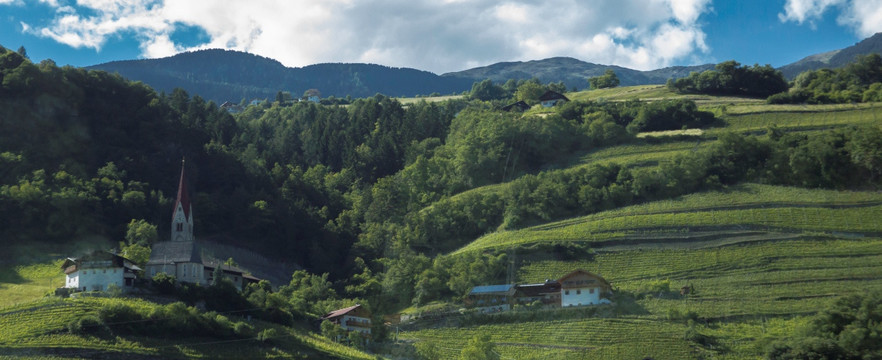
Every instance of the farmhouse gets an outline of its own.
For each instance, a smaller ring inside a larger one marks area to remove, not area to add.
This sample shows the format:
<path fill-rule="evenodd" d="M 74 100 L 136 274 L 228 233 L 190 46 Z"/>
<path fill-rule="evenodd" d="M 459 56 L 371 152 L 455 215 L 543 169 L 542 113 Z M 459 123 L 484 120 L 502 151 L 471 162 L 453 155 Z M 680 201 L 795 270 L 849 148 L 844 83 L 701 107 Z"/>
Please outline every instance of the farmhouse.
<path fill-rule="evenodd" d="M 518 101 L 518 102 L 502 107 L 502 110 L 507 112 L 512 111 L 524 112 L 530 109 L 530 107 L 526 102 L 522 101 Z"/>
<path fill-rule="evenodd" d="M 604 297 L 609 294 L 611 290 L 611 286 L 606 280 L 599 276 L 584 270 L 579 269 L 565 275 L 558 280 L 561 286 L 561 307 L 592 305 L 608 303 L 610 302 Z"/>
<path fill-rule="evenodd" d="M 517 285 L 516 288 L 515 298 L 517 303 L 523 305 L 530 304 L 538 301 L 547 307 L 561 307 L 561 286 L 559 282 L 554 280 L 546 280 L 545 283 Z"/>
<path fill-rule="evenodd" d="M 111 285 L 116 286 L 125 291 L 132 288 L 136 276 L 135 272 L 142 270 L 129 260 L 119 255 L 105 251 L 96 251 L 79 258 L 67 258 L 61 267 L 66 276 L 64 287 L 78 291 L 100 291 L 107 290 Z"/>
<path fill-rule="evenodd" d="M 484 313 L 504 311 L 510 310 L 512 306 L 517 304 L 522 305 L 531 304 L 539 300 L 545 307 L 551 308 L 606 304 L 611 303 L 607 298 L 611 291 L 611 285 L 602 277 L 584 270 L 579 269 L 569 273 L 557 280 L 546 279 L 543 283 L 515 285 L 486 285 L 473 287 L 464 300 L 464 305 L 471 308 L 475 308 Z"/>
<path fill-rule="evenodd" d="M 339 325 L 346 331 L 356 331 L 366 335 L 371 335 L 371 316 L 370 312 L 359 304 L 356 305 L 341 309 L 335 310 L 321 317 L 320 320 L 326 320 Z"/>
<path fill-rule="evenodd" d="M 554 91 L 549 90 L 539 97 L 540 104 L 544 107 L 552 107 L 560 103 L 563 103 L 569 101 L 569 99 L 563 95 Z"/>
<path fill-rule="evenodd" d="M 510 310 L 516 289 L 516 285 L 487 285 L 483 286 L 474 286 L 465 298 L 465 306 L 474 307 L 483 313 L 504 311 Z"/>

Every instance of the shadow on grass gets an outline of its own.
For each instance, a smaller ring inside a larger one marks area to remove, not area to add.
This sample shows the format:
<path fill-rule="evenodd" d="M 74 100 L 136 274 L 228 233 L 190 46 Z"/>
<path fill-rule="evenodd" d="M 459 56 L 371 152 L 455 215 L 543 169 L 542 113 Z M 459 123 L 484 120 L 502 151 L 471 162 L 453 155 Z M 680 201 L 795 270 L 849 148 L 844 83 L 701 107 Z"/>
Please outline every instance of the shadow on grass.
<path fill-rule="evenodd" d="M 0 284 L 22 284 L 28 281 L 28 280 L 21 276 L 18 271 L 10 266 L 5 269 L 3 268 L 7 266 L 0 266 Z"/>

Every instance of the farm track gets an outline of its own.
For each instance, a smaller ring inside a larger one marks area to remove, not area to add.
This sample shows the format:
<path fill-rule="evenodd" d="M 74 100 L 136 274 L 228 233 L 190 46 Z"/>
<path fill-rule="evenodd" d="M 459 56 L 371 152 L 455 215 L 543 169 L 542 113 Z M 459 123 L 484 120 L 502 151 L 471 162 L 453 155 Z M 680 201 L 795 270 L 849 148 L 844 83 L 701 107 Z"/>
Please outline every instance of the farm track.
<path fill-rule="evenodd" d="M 622 238 L 589 243 L 597 252 L 613 252 L 637 250 L 693 249 L 703 249 L 749 243 L 790 240 L 801 238 L 806 235 L 798 233 L 787 233 L 752 231 L 733 231 L 729 232 L 691 232 L 684 235 L 679 235 L 675 233 L 667 234 L 626 236 Z"/>

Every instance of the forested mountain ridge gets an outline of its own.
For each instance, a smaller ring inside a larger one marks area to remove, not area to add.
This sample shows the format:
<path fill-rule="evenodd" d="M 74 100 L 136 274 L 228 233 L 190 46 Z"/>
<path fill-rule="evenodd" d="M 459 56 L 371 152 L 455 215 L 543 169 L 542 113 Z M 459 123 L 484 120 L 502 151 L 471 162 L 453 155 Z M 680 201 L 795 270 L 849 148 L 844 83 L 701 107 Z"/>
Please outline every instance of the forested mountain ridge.
<path fill-rule="evenodd" d="M 212 49 L 179 54 L 167 58 L 118 61 L 86 67 L 90 69 L 118 73 L 127 79 L 144 82 L 159 91 L 170 92 L 176 87 L 219 103 L 230 101 L 237 103 L 243 99 L 274 99 L 279 91 L 288 91 L 296 98 L 309 89 L 318 89 L 324 97 L 365 97 L 379 93 L 389 96 L 405 96 L 460 93 L 469 90 L 474 82 L 487 79 L 502 83 L 510 79 L 521 80 L 537 78 L 543 83 L 562 82 L 569 88 L 587 88 L 589 77 L 602 75 L 606 69 L 614 69 L 621 81 L 621 85 L 662 84 L 668 79 L 687 76 L 690 72 L 711 69 L 713 65 L 669 67 L 650 71 L 639 71 L 616 66 L 597 65 L 571 58 L 555 58 L 524 62 L 507 62 L 468 70 L 437 75 L 430 72 L 407 68 L 395 68 L 371 64 L 351 64 L 333 63 L 312 65 L 299 68 L 289 68 L 274 60 L 256 55 L 235 51 Z"/>
<path fill-rule="evenodd" d="M 779 68 L 787 79 L 793 79 L 799 74 L 808 70 L 815 70 L 823 68 L 838 68 L 854 61 L 858 55 L 865 55 L 873 53 L 882 55 L 882 33 L 876 33 L 876 34 L 853 45 L 845 48 L 808 56 L 796 62 L 783 66 Z"/>
<path fill-rule="evenodd" d="M 472 81 L 467 79 L 443 78 L 429 72 L 406 68 L 395 68 L 372 64 L 356 64 L 332 63 L 311 65 L 300 68 L 289 68 L 272 59 L 242 52 L 216 49 L 210 49 L 178 54 L 167 58 L 119 61 L 90 66 L 86 68 L 117 73 L 131 80 L 141 81 L 160 91 L 170 92 L 177 87 L 219 103 L 230 101 L 237 103 L 243 99 L 274 99 L 279 91 L 286 91 L 299 98 L 307 89 L 318 89 L 323 97 L 366 97 L 379 93 L 392 96 L 426 94 L 435 92 L 446 94 L 461 92 L 470 88 Z"/>
<path fill-rule="evenodd" d="M 677 66 L 648 71 L 640 71 L 618 66 L 602 65 L 591 63 L 568 57 L 556 57 L 548 59 L 520 62 L 503 62 L 458 72 L 447 73 L 441 76 L 472 79 L 477 80 L 490 79 L 495 82 L 503 83 L 510 79 L 523 80 L 537 77 L 542 83 L 563 82 L 568 88 L 587 89 L 587 78 L 603 75 L 608 68 L 614 70 L 622 86 L 657 84 L 664 84 L 668 79 L 684 77 L 695 71 L 699 72 L 713 68 L 712 64 L 692 66 Z"/>

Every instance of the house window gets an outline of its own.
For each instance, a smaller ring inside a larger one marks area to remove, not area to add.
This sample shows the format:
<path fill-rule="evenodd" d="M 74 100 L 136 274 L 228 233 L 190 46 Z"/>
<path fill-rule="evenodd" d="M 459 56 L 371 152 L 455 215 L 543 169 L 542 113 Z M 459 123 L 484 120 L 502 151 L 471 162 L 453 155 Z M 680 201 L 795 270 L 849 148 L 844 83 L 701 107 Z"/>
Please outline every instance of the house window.
<path fill-rule="evenodd" d="M 570 293 L 569 289 L 568 291 L 567 289 L 564 294 L 567 295 L 571 294 Z"/>
<path fill-rule="evenodd" d="M 581 294 L 581 290 L 577 290 L 576 293 L 577 295 Z"/>
<path fill-rule="evenodd" d="M 103 269 L 103 273 L 106 274 L 106 269 Z"/>
<path fill-rule="evenodd" d="M 180 232 L 183 231 L 183 223 L 177 223 L 176 227 L 176 231 Z"/>
<path fill-rule="evenodd" d="M 590 290 L 589 288 L 589 293 L 592 294 L 594 294 L 595 290 L 596 289 L 592 288 Z"/>

